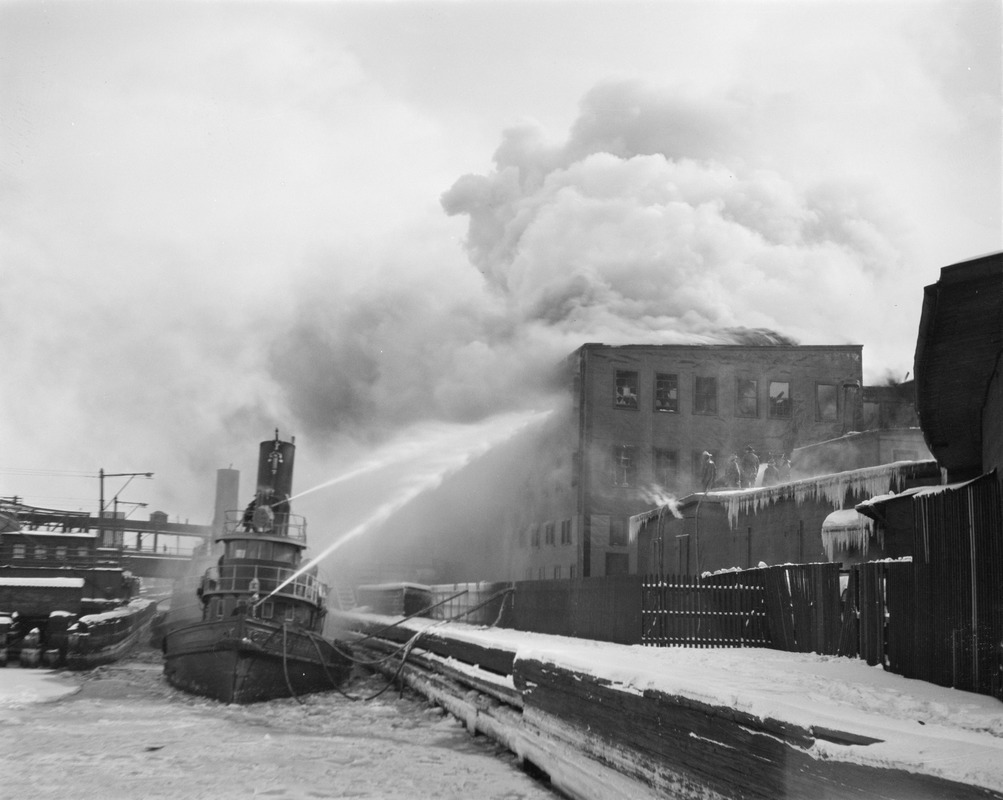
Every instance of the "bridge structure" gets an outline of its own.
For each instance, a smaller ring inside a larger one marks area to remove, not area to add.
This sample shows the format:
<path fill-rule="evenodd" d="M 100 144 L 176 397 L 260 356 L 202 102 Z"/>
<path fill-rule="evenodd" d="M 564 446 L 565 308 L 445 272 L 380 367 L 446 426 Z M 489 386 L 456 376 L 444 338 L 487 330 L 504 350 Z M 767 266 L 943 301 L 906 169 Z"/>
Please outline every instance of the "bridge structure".
<path fill-rule="evenodd" d="M 96 532 L 101 549 L 114 548 L 119 553 L 122 566 L 141 577 L 175 578 L 183 574 L 196 550 L 213 541 L 213 526 L 185 523 L 171 523 L 164 519 L 134 520 L 119 516 L 99 516 L 61 510 L 33 507 L 17 502 L 17 498 L 0 498 L 0 531 L 5 524 L 19 527 L 23 532 L 72 533 Z"/>

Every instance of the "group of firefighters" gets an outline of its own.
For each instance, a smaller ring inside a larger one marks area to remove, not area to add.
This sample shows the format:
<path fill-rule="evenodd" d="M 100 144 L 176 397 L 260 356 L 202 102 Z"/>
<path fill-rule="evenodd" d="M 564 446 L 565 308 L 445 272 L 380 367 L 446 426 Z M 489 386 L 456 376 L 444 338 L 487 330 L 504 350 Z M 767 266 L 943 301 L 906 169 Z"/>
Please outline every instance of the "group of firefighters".
<path fill-rule="evenodd" d="M 709 491 L 715 488 L 738 489 L 756 487 L 761 465 L 760 459 L 752 446 L 746 446 L 741 457 L 736 452 L 730 456 L 722 480 L 718 480 L 717 467 L 710 452 L 703 452 L 703 466 L 701 480 L 703 492 Z M 785 453 L 770 453 L 763 475 L 761 485 L 768 486 L 791 481 L 791 462 Z"/>

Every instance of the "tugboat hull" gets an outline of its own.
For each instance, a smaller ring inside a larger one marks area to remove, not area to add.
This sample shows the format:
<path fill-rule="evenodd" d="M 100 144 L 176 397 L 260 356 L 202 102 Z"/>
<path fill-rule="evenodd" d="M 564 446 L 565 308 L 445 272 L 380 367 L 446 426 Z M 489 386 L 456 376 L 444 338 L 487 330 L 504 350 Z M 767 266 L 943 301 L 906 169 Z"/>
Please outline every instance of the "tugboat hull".
<path fill-rule="evenodd" d="M 316 634 L 244 616 L 230 619 L 204 622 L 169 632 L 164 639 L 165 676 L 172 685 L 182 690 L 228 703 L 244 704 L 335 689 L 348 678 L 352 663 L 330 642 Z"/>

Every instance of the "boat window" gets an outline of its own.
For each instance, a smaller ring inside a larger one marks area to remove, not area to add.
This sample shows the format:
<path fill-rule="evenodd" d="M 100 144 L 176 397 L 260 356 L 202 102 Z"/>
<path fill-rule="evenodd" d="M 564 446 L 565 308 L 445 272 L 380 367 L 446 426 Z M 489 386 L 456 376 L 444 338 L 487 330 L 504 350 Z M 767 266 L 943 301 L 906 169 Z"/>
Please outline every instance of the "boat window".
<path fill-rule="evenodd" d="M 267 601 L 260 606 L 260 617 L 264 619 L 271 619 L 274 614 L 274 606 L 271 601 Z"/>
<path fill-rule="evenodd" d="M 237 602 L 233 596 L 226 596 L 223 602 L 220 616 L 231 616 Z"/>
<path fill-rule="evenodd" d="M 235 540 L 226 543 L 226 558 L 242 559 L 247 557 L 246 553 L 249 542 L 245 540 Z"/>
<path fill-rule="evenodd" d="M 291 606 L 286 606 L 285 611 L 285 621 L 290 622 L 295 621 L 295 613 L 296 609 Z"/>
<path fill-rule="evenodd" d="M 273 560 L 283 563 L 287 563 L 291 564 L 295 563 L 298 550 L 296 547 L 292 546 L 276 545 Z"/>

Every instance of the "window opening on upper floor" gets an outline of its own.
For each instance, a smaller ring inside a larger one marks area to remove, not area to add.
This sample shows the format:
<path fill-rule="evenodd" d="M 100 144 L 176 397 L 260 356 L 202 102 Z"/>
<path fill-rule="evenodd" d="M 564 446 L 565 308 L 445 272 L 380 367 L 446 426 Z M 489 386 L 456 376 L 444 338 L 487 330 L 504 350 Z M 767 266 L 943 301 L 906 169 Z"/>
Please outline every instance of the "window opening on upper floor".
<path fill-rule="evenodd" d="M 637 400 L 638 394 L 638 373 L 635 371 L 616 371 L 614 403 L 616 408 L 631 408 L 635 409 L 639 406 Z"/>
<path fill-rule="evenodd" d="M 769 403 L 768 416 L 772 418 L 791 418 L 791 406 L 790 383 L 786 381 L 771 381 L 769 384 Z"/>
<path fill-rule="evenodd" d="M 656 373 L 655 380 L 654 411 L 658 412 L 677 413 L 679 409 L 678 398 L 678 378 L 677 374 Z"/>
<path fill-rule="evenodd" d="M 706 377 L 696 376 L 694 384 L 694 414 L 716 415 L 718 411 L 717 386 L 717 377 Z"/>

